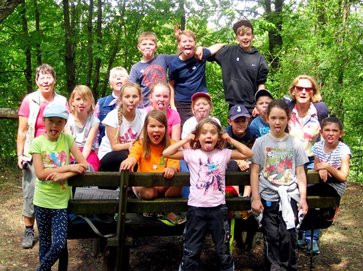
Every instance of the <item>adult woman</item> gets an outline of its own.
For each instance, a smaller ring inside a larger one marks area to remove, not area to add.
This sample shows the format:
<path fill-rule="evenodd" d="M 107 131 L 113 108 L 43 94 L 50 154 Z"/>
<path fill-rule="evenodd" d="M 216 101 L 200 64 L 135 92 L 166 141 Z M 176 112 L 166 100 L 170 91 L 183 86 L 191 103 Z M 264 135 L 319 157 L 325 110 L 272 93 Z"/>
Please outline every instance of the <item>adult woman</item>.
<path fill-rule="evenodd" d="M 168 123 L 167 131 L 169 136 L 172 140 L 176 141 L 180 140 L 181 130 L 181 120 L 178 112 L 170 107 L 170 97 L 171 91 L 169 85 L 165 83 L 157 83 L 151 90 L 150 99 L 151 105 L 145 108 L 146 113 L 152 110 L 161 110 L 165 112 L 167 117 L 167 125 Z"/>
<path fill-rule="evenodd" d="M 320 121 L 327 116 L 329 111 L 325 104 L 321 100 L 321 96 L 316 81 L 311 77 L 307 75 L 300 75 L 294 79 L 289 89 L 292 100 L 290 103 L 291 113 L 291 117 L 289 123 L 290 134 L 299 140 L 303 146 L 307 155 L 309 158 L 309 162 L 306 166 L 310 169 L 313 169 L 313 144 L 318 140 L 320 128 Z"/>
<path fill-rule="evenodd" d="M 23 100 L 18 112 L 19 118 L 19 123 L 17 137 L 17 147 L 18 167 L 22 170 L 23 176 L 22 180 L 23 196 L 23 218 L 26 229 L 22 243 L 22 248 L 32 248 L 34 244 L 34 232 L 33 228 L 34 222 L 34 212 L 33 199 L 35 179 L 36 178 L 30 155 L 28 153 L 30 145 L 33 139 L 38 136 L 44 134 L 45 128 L 43 117 L 43 113 L 46 105 L 53 101 L 57 101 L 66 105 L 67 101 L 66 98 L 55 93 L 54 88 L 56 81 L 56 75 L 53 67 L 47 64 L 43 64 L 36 69 L 36 75 L 35 82 L 39 89 L 27 95 Z"/>

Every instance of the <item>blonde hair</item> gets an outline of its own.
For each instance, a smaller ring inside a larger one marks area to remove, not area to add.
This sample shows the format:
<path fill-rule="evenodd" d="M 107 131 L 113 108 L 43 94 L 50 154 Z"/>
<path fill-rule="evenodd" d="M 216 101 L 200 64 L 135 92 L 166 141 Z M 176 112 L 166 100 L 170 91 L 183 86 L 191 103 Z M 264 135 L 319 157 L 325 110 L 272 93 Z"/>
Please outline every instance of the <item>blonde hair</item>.
<path fill-rule="evenodd" d="M 142 143 L 144 155 L 145 159 L 149 160 L 151 156 L 150 152 L 151 154 L 150 148 L 151 142 L 148 136 L 147 129 L 147 127 L 150 121 L 150 117 L 156 120 L 162 124 L 165 128 L 165 133 L 164 137 L 160 143 L 164 149 L 170 145 L 170 140 L 167 129 L 168 129 L 167 120 L 167 118 L 165 112 L 161 110 L 150 110 L 152 111 L 148 112 L 145 118 L 143 129 L 143 136 Z"/>
<path fill-rule="evenodd" d="M 196 43 L 196 37 L 195 33 L 189 30 L 180 30 L 180 29 L 177 31 L 175 31 L 176 36 L 178 44 L 181 40 L 181 37 L 182 35 L 193 38 L 193 39 Z"/>
<path fill-rule="evenodd" d="M 316 82 L 313 77 L 306 75 L 298 75 L 293 81 L 289 88 L 289 91 L 290 95 L 294 101 L 296 100 L 293 94 L 293 92 L 297 84 L 300 79 L 305 79 L 310 81 L 312 85 L 313 91 L 313 95 L 311 99 L 312 102 L 320 102 L 322 99 L 318 86 Z"/>
<path fill-rule="evenodd" d="M 125 73 L 127 77 L 129 76 L 128 72 L 125 68 L 121 66 L 117 66 L 117 67 L 112 68 L 109 73 L 109 82 L 111 79 L 111 77 L 113 73 L 117 71 L 121 71 Z"/>
<path fill-rule="evenodd" d="M 194 149 L 200 149 L 201 147 L 201 145 L 199 141 L 199 137 L 201 133 L 202 129 L 205 124 L 210 124 L 216 127 L 218 134 L 218 140 L 216 145 L 215 148 L 220 149 L 224 149 L 226 145 L 226 141 L 222 138 L 222 136 L 224 132 L 220 125 L 213 119 L 209 117 L 200 121 L 197 125 L 193 133 L 195 136 L 195 138 L 190 144 L 193 150 Z"/>
<path fill-rule="evenodd" d="M 153 32 L 144 32 L 140 34 L 138 38 L 138 43 L 139 45 L 142 41 L 147 40 L 152 40 L 155 44 L 156 46 L 157 44 L 157 35 Z"/>
<path fill-rule="evenodd" d="M 142 100 L 141 91 L 140 85 L 139 85 L 135 83 L 127 82 L 122 86 L 119 97 L 119 101 L 122 101 L 122 98 L 126 89 L 131 88 L 133 88 L 137 90 L 140 98 L 140 102 Z M 117 113 L 118 119 L 118 127 L 121 127 L 123 116 L 123 105 L 124 104 L 120 103 Z M 116 136 L 118 136 L 119 130 L 118 128 L 118 130 L 116 134 Z"/>
<path fill-rule="evenodd" d="M 68 104 L 68 106 L 71 114 L 72 113 L 73 114 L 75 110 L 72 104 L 74 101 L 76 95 L 78 95 L 84 100 L 89 101 L 91 102 L 91 106 L 89 111 L 88 114 L 92 114 L 94 112 L 95 106 L 95 100 L 93 94 L 91 90 L 88 86 L 84 85 L 77 85 L 72 92 L 69 99 Z"/>

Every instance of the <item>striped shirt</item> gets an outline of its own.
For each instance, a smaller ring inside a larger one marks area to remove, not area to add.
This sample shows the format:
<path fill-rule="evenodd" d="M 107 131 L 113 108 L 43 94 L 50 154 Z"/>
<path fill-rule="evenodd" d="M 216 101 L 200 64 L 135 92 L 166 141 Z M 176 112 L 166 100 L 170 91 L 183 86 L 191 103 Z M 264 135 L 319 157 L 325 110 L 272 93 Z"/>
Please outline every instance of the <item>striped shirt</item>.
<path fill-rule="evenodd" d="M 315 142 L 313 151 L 315 156 L 322 162 L 326 162 L 333 166 L 334 168 L 339 169 L 341 168 L 342 159 L 346 156 L 349 155 L 351 158 L 351 151 L 349 147 L 347 145 L 340 141 L 339 142 L 336 148 L 332 151 L 328 153 L 327 154 L 324 150 L 324 141 L 320 141 L 316 143 Z M 336 182 L 328 182 L 328 184 L 334 188 L 341 197 L 344 193 L 346 188 L 347 183 L 338 181 Z"/>

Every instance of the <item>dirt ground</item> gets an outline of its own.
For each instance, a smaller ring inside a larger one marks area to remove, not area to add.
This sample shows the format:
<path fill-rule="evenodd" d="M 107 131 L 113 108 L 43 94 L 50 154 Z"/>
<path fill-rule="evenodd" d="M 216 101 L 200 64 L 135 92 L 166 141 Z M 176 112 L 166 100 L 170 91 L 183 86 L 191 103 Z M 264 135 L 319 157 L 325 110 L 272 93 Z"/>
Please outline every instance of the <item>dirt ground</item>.
<path fill-rule="evenodd" d="M 342 200 L 338 217 L 334 224 L 323 232 L 321 239 L 321 254 L 314 257 L 314 270 L 322 271 L 335 270 L 347 270 L 358 271 L 363 270 L 363 250 L 362 246 L 363 234 L 363 184 L 349 183 L 348 189 Z M 26 250 L 22 249 L 20 244 L 23 231 L 21 212 L 21 189 L 20 172 L 0 172 L 0 193 L 1 197 L 0 206 L 0 250 L 0 271 L 9 270 L 35 270 L 38 260 L 38 242 L 33 249 Z M 131 250 L 130 269 L 135 271 L 150 270 L 177 270 L 181 256 L 182 238 L 154 238 L 142 240 L 137 248 Z M 95 271 L 102 270 L 102 257 L 93 255 L 92 240 L 70 240 L 68 244 L 70 257 L 69 264 L 69 270 L 80 270 Z M 236 270 L 263 270 L 263 255 L 262 240 L 258 237 L 256 247 L 250 251 L 236 251 L 234 255 Z M 212 242 L 206 242 L 201 258 L 201 270 L 216 270 L 215 259 Z M 298 251 L 299 270 L 309 270 L 309 257 L 302 251 Z M 55 266 L 52 270 L 57 270 Z"/>

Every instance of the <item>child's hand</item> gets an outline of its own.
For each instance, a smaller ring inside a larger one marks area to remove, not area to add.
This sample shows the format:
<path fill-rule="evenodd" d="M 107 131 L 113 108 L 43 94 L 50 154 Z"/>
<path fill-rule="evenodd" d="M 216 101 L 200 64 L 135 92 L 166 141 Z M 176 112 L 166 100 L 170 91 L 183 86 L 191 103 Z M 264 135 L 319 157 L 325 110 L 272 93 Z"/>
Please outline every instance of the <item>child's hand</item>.
<path fill-rule="evenodd" d="M 222 139 L 229 143 L 230 143 L 230 140 L 231 138 L 227 132 L 224 132 L 222 135 Z"/>
<path fill-rule="evenodd" d="M 131 171 L 132 173 L 134 168 L 134 167 L 136 164 L 136 162 L 134 158 L 130 157 L 126 159 L 120 164 L 120 171 L 127 170 Z"/>
<path fill-rule="evenodd" d="M 68 178 L 67 174 L 63 173 L 61 173 L 53 172 L 49 174 L 46 178 L 46 180 L 51 181 L 64 183 L 64 181 Z"/>
<path fill-rule="evenodd" d="M 328 178 L 328 171 L 324 169 L 322 169 L 318 171 L 320 177 L 322 181 L 326 182 Z"/>
<path fill-rule="evenodd" d="M 330 165 L 329 163 L 325 162 L 318 162 L 320 163 L 315 163 L 315 169 L 318 170 L 327 170 Z"/>
<path fill-rule="evenodd" d="M 177 171 L 174 167 L 169 167 L 165 168 L 163 172 L 165 173 L 163 174 L 165 178 L 169 179 L 172 178 Z"/>
<path fill-rule="evenodd" d="M 82 166 L 78 164 L 71 164 L 73 165 L 69 165 L 70 169 L 70 171 L 74 172 L 75 173 L 81 174 L 85 172 L 86 170 L 87 169 Z"/>
<path fill-rule="evenodd" d="M 195 134 L 194 133 L 190 133 L 187 137 L 186 140 L 187 138 L 187 142 L 190 142 L 194 140 L 195 138 Z"/>
<path fill-rule="evenodd" d="M 300 199 L 299 204 L 299 209 L 300 209 L 302 210 L 304 215 L 306 215 L 308 211 L 308 207 L 307 203 L 305 199 Z"/>
<path fill-rule="evenodd" d="M 236 160 L 236 162 L 241 171 L 244 171 L 249 169 L 249 162 L 245 160 Z"/>
<path fill-rule="evenodd" d="M 260 199 L 256 199 L 252 200 L 251 204 L 251 208 L 253 212 L 255 212 L 259 213 L 263 212 L 263 210 L 264 208 L 262 203 Z"/>
<path fill-rule="evenodd" d="M 203 47 L 198 46 L 196 49 L 194 56 L 194 58 L 200 61 L 202 60 L 203 54 Z"/>

